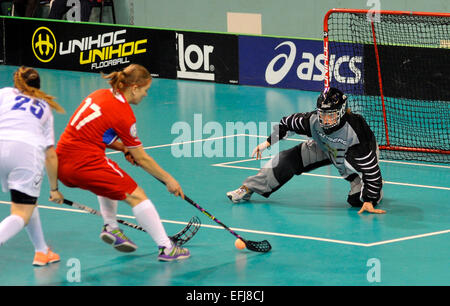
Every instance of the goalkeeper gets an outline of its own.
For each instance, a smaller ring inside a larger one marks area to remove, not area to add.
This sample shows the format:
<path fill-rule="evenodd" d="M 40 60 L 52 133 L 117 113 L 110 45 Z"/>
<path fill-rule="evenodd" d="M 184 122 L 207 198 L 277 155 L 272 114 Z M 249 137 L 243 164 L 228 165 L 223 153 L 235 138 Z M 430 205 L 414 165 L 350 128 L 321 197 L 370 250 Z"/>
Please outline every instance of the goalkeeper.
<path fill-rule="evenodd" d="M 261 168 L 256 175 L 248 177 L 238 189 L 227 193 L 228 198 L 234 203 L 238 203 L 242 200 L 248 201 L 254 192 L 267 197 L 280 188 L 294 176 L 316 169 L 323 166 L 333 164 L 338 170 L 341 176 L 350 183 L 351 188 L 346 201 L 352 206 L 360 208 L 359 213 L 366 211 L 370 213 L 385 213 L 384 210 L 373 208 L 382 200 L 382 177 L 378 162 L 378 146 L 374 134 L 362 116 L 352 113 L 347 107 L 347 96 L 335 88 L 326 88 L 319 96 L 317 100 L 317 111 L 298 113 L 282 118 L 279 125 L 275 126 L 272 134 L 254 149 L 252 156 L 261 159 L 261 154 L 266 148 L 282 139 L 292 132 L 310 137 L 311 139 L 292 148 L 281 152 L 275 156 Z"/>

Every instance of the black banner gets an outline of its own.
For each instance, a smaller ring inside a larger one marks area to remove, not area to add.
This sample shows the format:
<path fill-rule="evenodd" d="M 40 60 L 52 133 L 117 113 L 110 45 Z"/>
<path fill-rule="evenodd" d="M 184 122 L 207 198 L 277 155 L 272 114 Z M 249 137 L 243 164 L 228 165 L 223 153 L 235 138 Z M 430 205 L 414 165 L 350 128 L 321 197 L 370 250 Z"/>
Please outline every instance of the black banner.
<path fill-rule="evenodd" d="M 4 63 L 10 65 L 24 65 L 39 68 L 43 68 L 106 73 L 120 69 L 132 63 L 140 64 L 146 67 L 154 77 L 208 81 L 213 82 L 235 84 L 239 84 L 239 61 L 238 36 L 231 34 L 206 33 L 118 26 L 32 19 L 12 18 L 2 18 L 0 31 L 4 36 L 4 54 Z"/>
<path fill-rule="evenodd" d="M 142 64 L 156 77 L 175 78 L 176 61 L 175 36 L 174 31 L 164 30 L 146 29 L 131 27 L 108 26 L 78 23 L 73 23 L 57 21 L 46 21 L 9 18 L 5 20 L 6 63 L 12 65 L 24 65 L 41 68 L 57 69 L 94 72 L 108 72 L 120 69 L 132 63 Z"/>
<path fill-rule="evenodd" d="M 380 45 L 378 48 L 384 95 L 390 97 L 395 97 L 422 100 L 439 100 L 450 101 L 450 48 L 444 46 L 440 48 L 428 48 L 397 46 L 386 46 Z M 365 86 L 365 93 L 368 95 L 379 95 L 378 74 L 377 62 L 375 56 L 373 45 L 366 45 L 364 51 L 364 60 L 365 70 L 364 74 Z"/>
<path fill-rule="evenodd" d="M 4 34 L 4 19 L 2 18 L 0 18 L 0 64 L 5 64 L 5 48 L 4 43 L 5 45 Z"/>
<path fill-rule="evenodd" d="M 206 33 L 190 32 L 176 32 L 177 66 L 177 79 L 201 80 L 222 83 L 238 84 L 239 74 L 238 35 Z"/>

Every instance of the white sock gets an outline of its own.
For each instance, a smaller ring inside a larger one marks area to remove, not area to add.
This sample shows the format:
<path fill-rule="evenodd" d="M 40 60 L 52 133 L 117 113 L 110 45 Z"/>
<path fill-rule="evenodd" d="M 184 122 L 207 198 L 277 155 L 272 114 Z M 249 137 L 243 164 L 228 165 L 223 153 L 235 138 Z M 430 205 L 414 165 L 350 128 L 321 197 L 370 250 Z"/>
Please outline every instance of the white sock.
<path fill-rule="evenodd" d="M 48 246 L 44 238 L 38 207 L 36 206 L 34 209 L 33 213 L 26 227 L 25 228 L 27 232 L 29 237 L 33 244 L 36 252 L 41 252 L 45 254 L 47 254 L 48 248 Z"/>
<path fill-rule="evenodd" d="M 24 220 L 19 216 L 15 215 L 11 215 L 7 217 L 0 223 L 0 246 L 4 245 L 3 244 L 22 230 L 25 224 Z"/>
<path fill-rule="evenodd" d="M 172 248 L 172 244 L 162 224 L 158 213 L 155 207 L 152 202 L 148 198 L 133 208 L 132 209 L 137 221 L 147 232 L 157 244 L 159 246 L 163 246 L 168 248 Z"/>
<path fill-rule="evenodd" d="M 117 221 L 117 213 L 118 201 L 107 198 L 106 197 L 98 196 L 98 200 L 100 205 L 100 211 L 102 215 L 104 223 L 104 225 L 108 225 L 112 228 L 117 228 L 119 227 Z"/>

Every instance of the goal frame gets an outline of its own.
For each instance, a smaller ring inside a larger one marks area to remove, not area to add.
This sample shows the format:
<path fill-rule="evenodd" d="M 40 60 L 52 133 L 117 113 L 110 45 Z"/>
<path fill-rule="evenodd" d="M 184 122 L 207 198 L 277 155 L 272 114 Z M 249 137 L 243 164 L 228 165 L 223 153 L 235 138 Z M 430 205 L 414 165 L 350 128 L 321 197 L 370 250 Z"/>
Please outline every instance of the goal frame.
<path fill-rule="evenodd" d="M 335 13 L 365 14 L 366 16 L 379 14 L 384 15 L 432 16 L 437 17 L 450 18 L 450 13 L 432 12 L 399 11 L 389 10 L 379 10 L 353 9 L 335 8 L 330 10 L 324 15 L 323 33 L 324 55 L 325 76 L 324 83 L 324 88 L 330 87 L 330 77 L 329 60 L 330 56 L 328 30 L 329 32 L 328 21 L 331 15 Z M 428 153 L 445 154 L 450 154 L 450 150 L 446 150 L 422 148 L 399 146 L 394 146 L 389 143 L 389 131 L 386 114 L 382 80 L 381 75 L 379 57 L 374 25 L 374 18 L 371 18 L 370 22 L 371 22 L 374 50 L 377 63 L 378 81 L 384 121 L 386 142 L 386 145 L 379 145 L 379 148 L 383 150 L 403 151 Z"/>

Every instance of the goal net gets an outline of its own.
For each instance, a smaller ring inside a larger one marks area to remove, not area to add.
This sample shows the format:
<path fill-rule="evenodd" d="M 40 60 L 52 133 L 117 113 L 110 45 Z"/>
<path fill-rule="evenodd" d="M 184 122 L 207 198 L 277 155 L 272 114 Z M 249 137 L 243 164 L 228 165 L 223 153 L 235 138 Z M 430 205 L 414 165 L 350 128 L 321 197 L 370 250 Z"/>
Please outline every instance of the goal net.
<path fill-rule="evenodd" d="M 332 9 L 325 15 L 324 24 L 325 87 L 331 86 L 339 88 L 349 96 L 349 105 L 353 112 L 363 115 L 374 132 L 381 149 L 381 157 L 391 159 L 403 159 L 450 163 L 450 13 L 431 13 L 396 11 L 377 11 L 342 9 Z"/>

